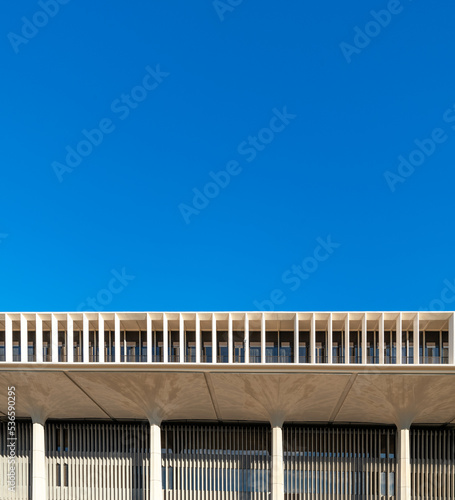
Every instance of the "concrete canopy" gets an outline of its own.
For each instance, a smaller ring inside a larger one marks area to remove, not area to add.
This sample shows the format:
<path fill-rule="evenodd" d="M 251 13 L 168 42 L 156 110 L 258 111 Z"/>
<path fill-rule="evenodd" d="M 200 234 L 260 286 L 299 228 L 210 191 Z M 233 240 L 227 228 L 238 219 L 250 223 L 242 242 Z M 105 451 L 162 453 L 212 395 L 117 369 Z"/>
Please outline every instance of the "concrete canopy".
<path fill-rule="evenodd" d="M 60 364 L 42 364 L 24 365 L 2 363 L 0 370 L 0 417 L 7 415 L 7 392 L 9 385 L 16 388 L 16 418 L 49 419 L 147 420 L 158 422 L 165 420 L 200 420 L 335 423 L 361 423 L 402 425 L 419 424 L 455 424 L 455 366 L 374 366 L 310 365 L 297 367 L 290 365 L 202 365 L 178 364 L 174 365 L 114 364 L 75 364 L 64 366 Z"/>

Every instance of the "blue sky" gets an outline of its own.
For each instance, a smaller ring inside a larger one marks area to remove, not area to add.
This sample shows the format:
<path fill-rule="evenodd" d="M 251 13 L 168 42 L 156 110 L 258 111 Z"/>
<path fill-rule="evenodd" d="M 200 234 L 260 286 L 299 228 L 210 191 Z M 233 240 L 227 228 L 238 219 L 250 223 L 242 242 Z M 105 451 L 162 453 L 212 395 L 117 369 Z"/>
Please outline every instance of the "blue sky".
<path fill-rule="evenodd" d="M 0 20 L 2 71 L 0 82 L 2 166 L 0 208 L 0 257 L 1 311 L 95 310 L 388 310 L 453 309 L 455 301 L 454 229 L 455 105 L 454 51 L 455 5 L 447 0 L 430 5 L 418 1 L 274 2 L 268 0 L 112 2 L 26 0 L 5 4 Z"/>

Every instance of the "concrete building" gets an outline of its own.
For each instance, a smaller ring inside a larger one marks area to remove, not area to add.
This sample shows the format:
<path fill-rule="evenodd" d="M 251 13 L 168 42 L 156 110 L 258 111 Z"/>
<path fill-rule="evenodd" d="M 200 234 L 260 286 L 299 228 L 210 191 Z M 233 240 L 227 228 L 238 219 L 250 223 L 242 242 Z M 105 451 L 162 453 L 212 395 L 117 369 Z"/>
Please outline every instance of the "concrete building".
<path fill-rule="evenodd" d="M 140 312 L 0 313 L 0 500 L 14 500 L 239 499 L 455 499 L 455 345 L 453 312 L 263 312 L 176 313 Z"/>

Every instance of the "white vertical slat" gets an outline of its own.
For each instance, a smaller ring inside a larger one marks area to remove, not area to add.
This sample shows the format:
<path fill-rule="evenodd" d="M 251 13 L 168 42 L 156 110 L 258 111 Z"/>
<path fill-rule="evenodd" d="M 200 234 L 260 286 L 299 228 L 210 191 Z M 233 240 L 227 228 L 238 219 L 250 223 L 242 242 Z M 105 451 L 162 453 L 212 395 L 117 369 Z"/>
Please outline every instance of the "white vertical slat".
<path fill-rule="evenodd" d="M 380 313 L 379 324 L 379 364 L 384 364 L 384 352 L 385 348 L 384 343 L 384 313 Z M 391 344 L 390 349 L 392 349 L 392 345 Z"/>
<path fill-rule="evenodd" d="M 245 313 L 244 320 L 244 345 L 245 359 L 245 363 L 249 363 L 249 328 L 248 315 L 249 314 Z"/>
<path fill-rule="evenodd" d="M 74 338 L 73 323 L 73 319 L 70 314 L 67 314 L 67 337 L 66 341 L 67 345 L 67 360 L 70 364 L 74 362 Z"/>
<path fill-rule="evenodd" d="M 295 314 L 294 323 L 294 363 L 298 364 L 299 362 L 299 314 L 297 313 Z"/>
<path fill-rule="evenodd" d="M 115 342 L 114 351 L 114 358 L 116 363 L 119 363 L 121 360 L 121 354 L 120 333 L 120 319 L 118 315 L 119 314 L 115 314 L 114 320 L 115 326 L 115 331 L 114 344 Z"/>
<path fill-rule="evenodd" d="M 316 344 L 316 339 L 315 314 L 311 312 L 310 325 L 310 349 L 309 358 L 310 356 L 309 362 L 312 363 L 316 363 L 316 348 L 315 350 Z"/>
<path fill-rule="evenodd" d="M 215 313 L 212 313 L 211 317 L 212 321 L 211 320 L 212 340 L 212 363 L 217 363 L 217 355 L 218 351 L 217 346 L 217 326 Z"/>
<path fill-rule="evenodd" d="M 54 313 L 51 316 L 51 358 L 53 363 L 55 363 L 59 361 L 58 352 L 58 321 Z"/>
<path fill-rule="evenodd" d="M 266 361 L 266 326 L 265 315 L 263 311 L 261 314 L 261 363 L 265 363 Z"/>
<path fill-rule="evenodd" d="M 195 317 L 196 325 L 196 333 L 195 331 L 196 339 L 196 363 L 200 363 L 201 361 L 201 338 L 200 323 L 200 319 L 199 314 L 196 313 L 196 319 Z"/>
<path fill-rule="evenodd" d="M 367 364 L 368 360 L 367 339 L 367 314 L 363 312 L 361 322 L 361 340 L 362 364 Z"/>
<path fill-rule="evenodd" d="M 449 364 L 454 364 L 455 362 L 455 333 L 454 329 L 455 325 L 455 313 L 453 312 L 452 312 L 449 319 L 448 331 L 449 355 Z"/>
<path fill-rule="evenodd" d="M 345 364 L 349 364 L 350 362 L 350 354 L 349 350 L 350 342 L 350 326 L 349 313 L 347 313 L 345 319 L 345 329 L 344 348 Z"/>
<path fill-rule="evenodd" d="M 396 322 L 396 363 L 400 365 L 402 364 L 402 321 L 401 312 L 400 312 L 397 317 Z"/>
<path fill-rule="evenodd" d="M 41 318 L 37 313 L 35 317 L 36 331 L 36 342 L 35 346 L 36 350 L 36 361 L 40 363 L 44 362 L 43 361 L 43 335 L 42 320 Z"/>
<path fill-rule="evenodd" d="M 179 362 L 181 363 L 185 362 L 185 336 L 184 321 L 182 313 L 179 313 Z"/>
<path fill-rule="evenodd" d="M 168 344 L 169 337 L 168 332 L 168 319 L 165 313 L 163 313 L 163 359 L 164 363 L 168 363 L 169 357 L 168 358 L 169 353 Z"/>
<path fill-rule="evenodd" d="M 147 359 L 147 363 L 151 363 L 152 361 L 152 321 L 151 316 L 148 312 L 146 315 L 147 331 L 146 347 Z"/>
<path fill-rule="evenodd" d="M 328 321 L 327 336 L 327 363 L 332 365 L 333 361 L 333 349 L 332 345 L 333 337 L 332 339 L 333 334 L 332 315 L 332 313 L 329 313 Z"/>
<path fill-rule="evenodd" d="M 13 362 L 13 340 L 12 325 L 12 321 L 11 317 L 7 314 L 5 314 L 5 358 L 6 362 Z"/>
<path fill-rule="evenodd" d="M 89 362 L 89 321 L 87 316 L 84 312 L 83 317 L 83 356 L 82 360 L 85 364 Z"/>
<path fill-rule="evenodd" d="M 231 365 L 233 362 L 233 329 L 232 316 L 230 312 L 228 315 L 228 361 Z"/>
<path fill-rule="evenodd" d="M 420 364 L 419 353 L 420 349 L 419 348 L 420 341 L 419 326 L 420 328 L 419 321 L 419 313 L 417 312 L 413 320 L 413 335 L 414 357 L 414 364 Z"/>
<path fill-rule="evenodd" d="M 28 339 L 27 320 L 23 314 L 21 314 L 20 319 L 20 327 L 21 331 L 20 336 L 20 345 L 21 361 L 22 363 L 27 362 L 28 362 Z"/>
<path fill-rule="evenodd" d="M 103 363 L 105 362 L 105 330 L 104 319 L 101 313 L 99 313 L 98 316 L 98 362 Z"/>

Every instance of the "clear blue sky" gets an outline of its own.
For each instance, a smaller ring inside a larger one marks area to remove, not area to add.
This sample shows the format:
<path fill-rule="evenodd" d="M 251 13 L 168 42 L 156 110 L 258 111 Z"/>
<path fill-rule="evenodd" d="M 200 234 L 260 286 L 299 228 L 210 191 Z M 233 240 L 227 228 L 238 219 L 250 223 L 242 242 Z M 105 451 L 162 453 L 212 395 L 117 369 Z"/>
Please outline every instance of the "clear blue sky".
<path fill-rule="evenodd" d="M 0 21 L 2 73 L 0 81 L 2 166 L 0 208 L 0 258 L 1 310 L 254 310 L 260 307 L 278 310 L 384 310 L 455 309 L 449 285 L 455 289 L 454 241 L 455 119 L 455 5 L 447 0 L 430 4 L 416 1 L 276 2 L 270 0 L 111 2 L 25 0 L 5 3 Z"/>

